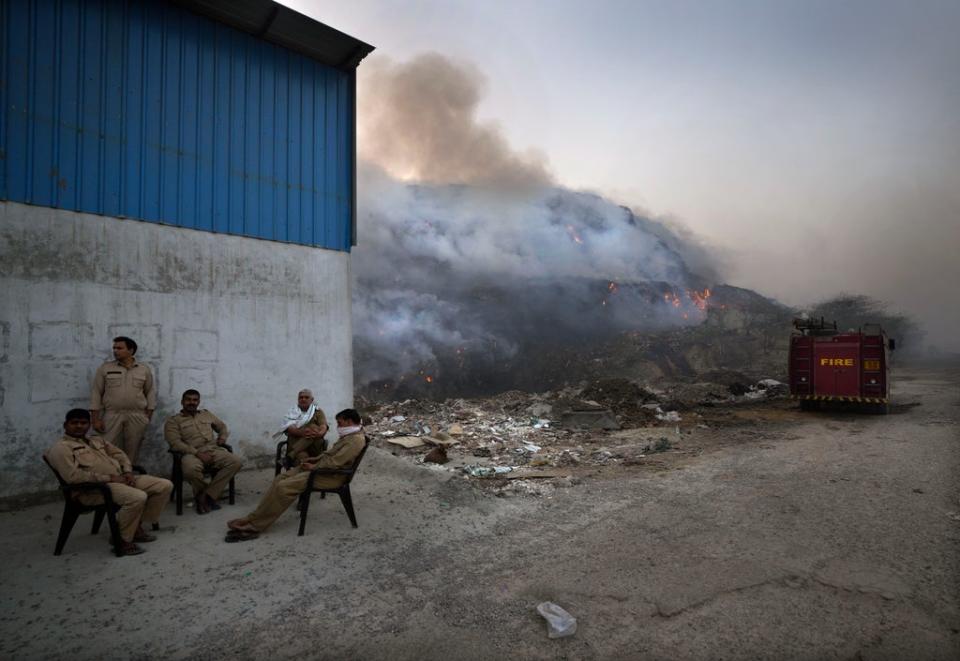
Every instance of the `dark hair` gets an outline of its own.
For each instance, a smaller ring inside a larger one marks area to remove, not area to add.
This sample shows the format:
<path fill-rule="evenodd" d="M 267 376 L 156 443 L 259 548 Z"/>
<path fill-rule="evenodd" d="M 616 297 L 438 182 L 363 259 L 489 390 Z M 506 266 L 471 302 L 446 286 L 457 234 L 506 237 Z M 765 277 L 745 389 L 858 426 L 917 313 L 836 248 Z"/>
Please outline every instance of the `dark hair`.
<path fill-rule="evenodd" d="M 344 419 L 352 422 L 356 424 L 361 424 L 361 417 L 359 413 L 354 409 L 344 409 L 336 414 L 335 419 Z"/>
<path fill-rule="evenodd" d="M 200 395 L 200 394 L 198 390 L 194 389 L 188 389 L 183 392 L 181 399 L 181 401 L 189 395 L 196 395 L 199 399 Z"/>
<path fill-rule="evenodd" d="M 85 409 L 75 408 L 68 411 L 65 417 L 64 422 L 77 419 L 83 419 L 87 421 L 91 421 L 91 415 L 89 411 Z"/>
<path fill-rule="evenodd" d="M 138 347 L 136 342 L 132 339 L 128 337 L 124 336 L 120 336 L 113 338 L 113 343 L 119 342 L 123 342 L 131 353 L 135 355 Z"/>

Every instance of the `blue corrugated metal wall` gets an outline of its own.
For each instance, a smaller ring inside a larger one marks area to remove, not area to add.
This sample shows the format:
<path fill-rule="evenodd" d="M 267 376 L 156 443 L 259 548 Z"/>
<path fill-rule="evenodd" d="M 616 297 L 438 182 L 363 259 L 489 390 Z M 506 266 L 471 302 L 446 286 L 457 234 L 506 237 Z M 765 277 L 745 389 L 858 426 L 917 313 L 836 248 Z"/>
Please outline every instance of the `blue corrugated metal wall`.
<path fill-rule="evenodd" d="M 0 0 L 0 78 L 0 199 L 343 250 L 350 250 L 353 195 L 354 76 L 160 1 L 112 0 Z"/>

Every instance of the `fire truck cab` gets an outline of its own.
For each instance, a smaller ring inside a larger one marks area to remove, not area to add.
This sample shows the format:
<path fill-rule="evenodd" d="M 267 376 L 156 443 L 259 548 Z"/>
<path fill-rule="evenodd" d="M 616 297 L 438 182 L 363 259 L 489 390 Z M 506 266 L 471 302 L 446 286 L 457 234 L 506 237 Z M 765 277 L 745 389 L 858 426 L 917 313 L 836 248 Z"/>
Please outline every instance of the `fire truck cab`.
<path fill-rule="evenodd" d="M 819 409 L 822 402 L 841 402 L 846 406 L 855 405 L 877 413 L 887 413 L 889 404 L 889 369 L 888 352 L 895 349 L 895 341 L 888 338 L 878 324 L 867 324 L 856 331 L 839 332 L 836 322 L 827 322 L 820 320 L 794 319 L 795 332 L 791 336 L 789 355 L 789 382 L 791 397 L 799 400 L 803 410 Z"/>

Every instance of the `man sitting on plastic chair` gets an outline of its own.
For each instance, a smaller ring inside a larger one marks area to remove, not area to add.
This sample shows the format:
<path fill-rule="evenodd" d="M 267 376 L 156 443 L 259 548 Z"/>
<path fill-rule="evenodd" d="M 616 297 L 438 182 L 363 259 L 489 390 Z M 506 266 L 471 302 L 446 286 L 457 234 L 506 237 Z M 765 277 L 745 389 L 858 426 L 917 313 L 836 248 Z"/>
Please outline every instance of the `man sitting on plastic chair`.
<path fill-rule="evenodd" d="M 286 437 L 286 453 L 283 459 L 283 468 L 290 468 L 297 465 L 306 458 L 318 456 L 326 449 L 324 439 L 328 426 L 323 410 L 315 404 L 312 390 L 304 389 L 298 393 L 297 405 L 291 408 L 285 417 L 281 428 L 274 436 L 275 438 Z"/>
<path fill-rule="evenodd" d="M 141 525 L 156 523 L 170 497 L 173 486 L 168 479 L 134 474 L 130 460 L 123 451 L 98 436 L 86 436 L 91 424 L 90 412 L 83 409 L 72 409 L 67 414 L 63 426 L 66 433 L 45 455 L 50 464 L 67 484 L 73 484 L 94 482 L 107 484 L 114 502 L 119 508 L 117 519 L 122 541 L 119 551 L 120 555 L 135 555 L 144 552 L 136 543 L 154 541 L 155 537 L 145 532 Z M 77 496 L 83 504 L 93 505 L 103 503 L 103 496 L 91 493 Z"/>
<path fill-rule="evenodd" d="M 228 522 L 229 531 L 226 538 L 228 542 L 245 541 L 255 538 L 275 521 L 298 497 L 305 489 L 312 470 L 319 468 L 341 469 L 350 467 L 364 448 L 366 443 L 359 413 L 353 409 L 345 409 L 336 415 L 339 438 L 330 449 L 315 457 L 311 457 L 301 461 L 300 465 L 276 476 L 254 511 L 242 518 L 232 520 Z M 337 488 L 346 478 L 341 475 L 316 475 L 313 483 L 315 488 Z"/>
<path fill-rule="evenodd" d="M 201 515 L 220 508 L 218 500 L 223 490 L 242 467 L 242 461 L 222 446 L 226 444 L 229 432 L 225 423 L 207 409 L 199 409 L 200 393 L 194 389 L 188 389 L 183 393 L 181 401 L 182 411 L 166 420 L 164 427 L 164 435 L 172 450 L 182 454 L 181 464 L 183 475 L 190 483 L 193 490 L 195 511 Z M 213 473 L 209 485 L 204 479 L 204 470 Z"/>

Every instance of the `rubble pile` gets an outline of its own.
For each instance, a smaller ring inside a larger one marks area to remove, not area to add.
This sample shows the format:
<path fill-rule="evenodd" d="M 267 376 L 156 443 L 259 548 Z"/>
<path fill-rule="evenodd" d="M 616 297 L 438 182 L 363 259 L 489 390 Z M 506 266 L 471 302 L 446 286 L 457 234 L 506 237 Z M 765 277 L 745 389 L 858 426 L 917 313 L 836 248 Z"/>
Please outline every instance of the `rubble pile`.
<path fill-rule="evenodd" d="M 583 386 L 532 394 L 515 390 L 484 398 L 455 398 L 442 401 L 415 399 L 383 403 L 358 398 L 357 404 L 363 416 L 366 431 L 374 444 L 436 470 L 450 471 L 469 479 L 476 479 L 500 494 L 544 495 L 554 488 L 576 485 L 582 474 L 599 466 L 657 464 L 647 456 L 677 451 L 685 430 L 704 426 L 700 410 L 721 406 L 734 406 L 784 396 L 785 386 L 772 378 L 749 383 L 743 375 L 716 372 L 711 382 L 675 383 L 658 389 L 622 378 L 600 379 Z M 631 429 L 640 433 L 625 435 Z"/>

